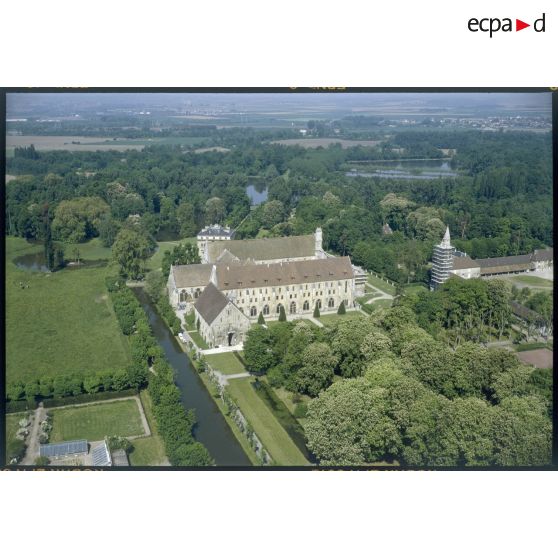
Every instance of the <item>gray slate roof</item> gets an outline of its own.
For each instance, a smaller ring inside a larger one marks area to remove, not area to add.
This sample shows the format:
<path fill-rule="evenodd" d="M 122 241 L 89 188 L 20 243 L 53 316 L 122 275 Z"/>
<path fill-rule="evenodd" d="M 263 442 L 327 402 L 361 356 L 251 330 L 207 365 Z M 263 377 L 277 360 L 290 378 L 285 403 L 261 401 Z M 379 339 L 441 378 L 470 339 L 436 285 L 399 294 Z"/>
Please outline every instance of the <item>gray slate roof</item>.
<path fill-rule="evenodd" d="M 542 249 L 536 250 L 533 252 L 532 261 L 546 261 L 553 260 L 553 248 L 548 248 L 550 249 Z"/>
<path fill-rule="evenodd" d="M 475 261 L 468 256 L 454 256 L 452 269 L 456 270 L 474 268 L 480 268 L 479 260 Z"/>
<path fill-rule="evenodd" d="M 227 305 L 229 301 L 225 295 L 221 291 L 217 289 L 213 283 L 209 283 L 197 300 L 194 306 L 197 311 L 209 325 L 213 322 Z"/>
<path fill-rule="evenodd" d="M 218 241 L 210 242 L 208 248 L 208 258 L 210 262 L 216 262 L 225 249 L 238 258 L 243 261 L 250 260 L 265 261 L 266 260 L 311 257 L 315 257 L 315 242 L 314 235 L 305 235 L 303 236 L 297 236 L 255 239 Z"/>
<path fill-rule="evenodd" d="M 522 254 L 522 255 L 479 259 L 476 260 L 477 263 L 481 268 L 486 267 L 492 267 L 505 266 L 525 264 L 528 265 L 531 261 L 531 254 Z"/>
<path fill-rule="evenodd" d="M 175 284 L 178 289 L 182 288 L 200 286 L 205 286 L 209 282 L 211 273 L 212 265 L 210 264 L 193 264 L 189 265 L 184 265 L 172 266 L 171 270 L 174 276 Z"/>

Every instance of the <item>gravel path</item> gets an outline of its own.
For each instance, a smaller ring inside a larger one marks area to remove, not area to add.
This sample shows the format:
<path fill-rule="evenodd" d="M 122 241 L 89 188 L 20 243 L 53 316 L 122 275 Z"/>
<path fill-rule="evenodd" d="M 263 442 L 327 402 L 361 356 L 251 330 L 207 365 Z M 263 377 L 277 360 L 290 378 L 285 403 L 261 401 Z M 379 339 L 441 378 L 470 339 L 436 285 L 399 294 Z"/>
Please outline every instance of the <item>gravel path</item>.
<path fill-rule="evenodd" d="M 35 460 L 39 455 L 39 436 L 40 424 L 44 419 L 46 415 L 46 412 L 41 402 L 35 411 L 32 418 L 32 429 L 27 440 L 27 449 L 24 457 L 21 462 L 21 465 L 34 465 Z"/>

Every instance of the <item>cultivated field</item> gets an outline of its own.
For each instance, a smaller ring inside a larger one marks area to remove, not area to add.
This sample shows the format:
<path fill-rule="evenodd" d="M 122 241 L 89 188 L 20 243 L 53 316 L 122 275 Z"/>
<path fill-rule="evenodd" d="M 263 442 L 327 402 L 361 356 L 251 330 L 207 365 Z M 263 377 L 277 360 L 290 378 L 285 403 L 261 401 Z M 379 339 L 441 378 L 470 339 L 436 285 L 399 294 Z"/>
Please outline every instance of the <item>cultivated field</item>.
<path fill-rule="evenodd" d="M 145 434 L 136 400 L 130 399 L 127 400 L 53 409 L 49 411 L 53 420 L 53 427 L 50 438 L 49 443 L 82 439 L 90 441 L 102 440 L 106 436 L 139 436 Z"/>
<path fill-rule="evenodd" d="M 75 269 L 67 269 L 53 273 L 33 272 L 17 268 L 12 260 L 18 256 L 41 251 L 41 246 L 28 244 L 24 239 L 7 237 L 6 242 L 6 325 L 7 367 L 6 372 L 8 381 L 37 379 L 42 375 L 72 374 L 84 374 L 125 366 L 129 361 L 129 350 L 127 341 L 120 331 L 106 289 L 104 280 L 109 268 L 102 267 Z M 98 253 L 99 246 L 92 246 L 91 250 Z"/>
<path fill-rule="evenodd" d="M 13 155 L 13 151 L 15 147 L 21 147 L 33 145 L 39 151 L 59 150 L 78 151 L 100 151 L 113 150 L 124 151 L 130 149 L 141 150 L 146 144 L 145 139 L 140 143 L 136 143 L 130 140 L 126 140 L 126 143 L 122 143 L 122 138 L 114 140 L 113 138 L 99 137 L 75 136 L 22 136 L 6 135 L 6 151 L 8 156 Z"/>
<path fill-rule="evenodd" d="M 293 139 L 279 140 L 271 142 L 283 145 L 298 145 L 305 148 L 314 148 L 323 147 L 325 148 L 332 144 L 339 143 L 344 149 L 357 146 L 369 147 L 373 147 L 381 143 L 380 141 L 370 140 L 349 140 L 334 138 L 299 138 Z"/>

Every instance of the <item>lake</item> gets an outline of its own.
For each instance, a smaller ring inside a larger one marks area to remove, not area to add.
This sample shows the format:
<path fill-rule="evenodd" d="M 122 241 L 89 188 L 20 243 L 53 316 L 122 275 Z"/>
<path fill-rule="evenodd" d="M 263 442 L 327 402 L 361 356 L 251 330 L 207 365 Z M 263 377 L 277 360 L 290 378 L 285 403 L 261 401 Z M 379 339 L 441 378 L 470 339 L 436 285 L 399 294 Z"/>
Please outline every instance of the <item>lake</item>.
<path fill-rule="evenodd" d="M 427 159 L 423 160 L 383 161 L 366 163 L 366 167 L 370 167 L 370 171 L 352 169 L 344 174 L 349 177 L 370 177 L 413 180 L 429 180 L 443 178 L 454 178 L 458 176 L 458 173 L 452 169 L 449 160 Z"/>
<path fill-rule="evenodd" d="M 268 197 L 268 189 L 264 183 L 255 183 L 249 184 L 246 188 L 246 193 L 250 200 L 251 206 L 256 206 L 261 204 L 267 201 Z"/>

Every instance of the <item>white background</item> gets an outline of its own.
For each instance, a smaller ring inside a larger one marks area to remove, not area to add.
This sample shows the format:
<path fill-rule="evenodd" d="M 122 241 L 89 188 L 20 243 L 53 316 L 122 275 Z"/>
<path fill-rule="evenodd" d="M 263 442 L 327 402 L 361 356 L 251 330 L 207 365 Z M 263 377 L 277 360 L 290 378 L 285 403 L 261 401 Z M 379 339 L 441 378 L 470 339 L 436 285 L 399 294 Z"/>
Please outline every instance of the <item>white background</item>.
<path fill-rule="evenodd" d="M 95 2 L 30 0 L 2 3 L 0 86 L 428 86 L 558 86 L 556 12 L 553 2 L 476 1 L 404 2 L 310 1 L 169 2 L 99 0 Z M 558 490 L 555 473 L 477 472 L 266 472 L 215 473 L 0 472 L 0 528 L 4 556 L 150 556 L 297 557 L 424 556 L 435 557 L 534 556 L 552 555 Z M 466 30 L 470 17 L 516 17 L 530 23 L 544 11 L 547 15 L 547 33 L 535 34 L 532 29 L 493 36 Z"/>

